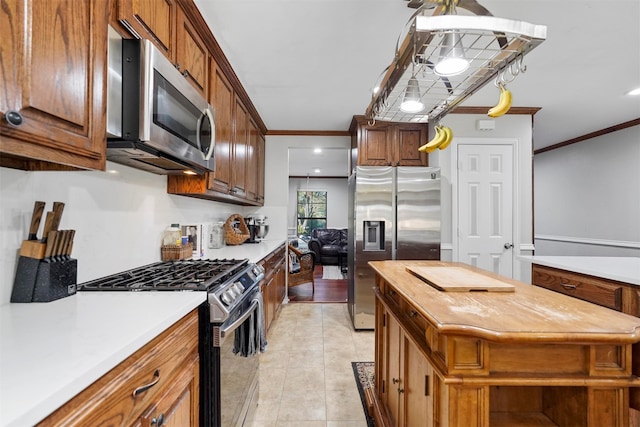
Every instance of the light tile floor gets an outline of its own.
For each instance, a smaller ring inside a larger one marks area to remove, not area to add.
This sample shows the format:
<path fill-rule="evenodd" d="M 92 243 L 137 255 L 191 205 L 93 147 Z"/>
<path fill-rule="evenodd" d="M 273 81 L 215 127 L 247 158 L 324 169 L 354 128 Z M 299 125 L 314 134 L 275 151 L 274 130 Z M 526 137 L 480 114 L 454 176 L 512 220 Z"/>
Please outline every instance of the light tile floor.
<path fill-rule="evenodd" d="M 291 303 L 284 305 L 268 336 L 268 349 L 260 358 L 260 396 L 254 427 L 367 427 L 352 368 L 351 361 L 374 361 L 374 334 L 370 331 L 353 331 L 345 303 Z"/>

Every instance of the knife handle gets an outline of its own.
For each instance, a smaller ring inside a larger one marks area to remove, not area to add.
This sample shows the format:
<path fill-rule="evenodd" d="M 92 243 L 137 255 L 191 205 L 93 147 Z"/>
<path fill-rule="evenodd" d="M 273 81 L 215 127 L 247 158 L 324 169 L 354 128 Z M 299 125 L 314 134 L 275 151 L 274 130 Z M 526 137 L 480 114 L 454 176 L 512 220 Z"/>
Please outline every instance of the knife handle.
<path fill-rule="evenodd" d="M 54 201 L 52 211 L 53 209 L 54 217 L 52 223 L 51 229 L 57 231 L 59 227 L 61 220 L 61 219 L 65 204 L 61 202 L 55 202 Z"/>
<path fill-rule="evenodd" d="M 52 225 L 54 217 L 54 213 L 52 211 L 48 211 L 46 215 L 42 237 L 42 242 L 47 244 L 49 233 L 52 229 Z"/>
<path fill-rule="evenodd" d="M 45 202 L 40 201 L 36 201 L 34 207 L 31 219 L 29 230 L 28 240 L 37 240 L 37 234 L 40 223 L 44 210 L 45 206 Z"/>
<path fill-rule="evenodd" d="M 71 253 L 73 248 L 73 244 L 76 230 L 72 230 L 69 230 L 69 242 L 68 242 L 66 254 L 68 259 L 71 258 Z"/>
<path fill-rule="evenodd" d="M 50 230 L 47 235 L 46 238 L 47 238 L 47 242 L 45 252 L 45 259 L 49 260 L 52 256 L 54 247 L 56 243 L 57 235 L 58 232 L 54 230 Z"/>

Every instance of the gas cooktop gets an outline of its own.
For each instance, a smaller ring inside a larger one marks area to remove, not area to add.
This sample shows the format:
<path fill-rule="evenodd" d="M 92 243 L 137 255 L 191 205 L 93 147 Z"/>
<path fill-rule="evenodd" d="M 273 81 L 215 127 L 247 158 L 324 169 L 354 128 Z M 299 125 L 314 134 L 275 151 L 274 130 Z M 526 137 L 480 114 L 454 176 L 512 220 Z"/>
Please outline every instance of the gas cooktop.
<path fill-rule="evenodd" d="M 159 262 L 136 268 L 87 282 L 78 285 L 78 291 L 134 291 L 138 290 L 175 291 L 211 291 L 248 266 L 249 259 L 227 259 L 199 260 L 186 260 Z"/>

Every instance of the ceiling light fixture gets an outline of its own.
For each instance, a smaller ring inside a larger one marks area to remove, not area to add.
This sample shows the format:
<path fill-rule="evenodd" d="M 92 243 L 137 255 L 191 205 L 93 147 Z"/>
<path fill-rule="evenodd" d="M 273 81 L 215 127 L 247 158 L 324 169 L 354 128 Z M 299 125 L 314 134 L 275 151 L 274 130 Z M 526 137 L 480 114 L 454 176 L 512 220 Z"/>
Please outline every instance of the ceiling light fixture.
<path fill-rule="evenodd" d="M 401 111 L 408 113 L 418 113 L 424 109 L 424 105 L 419 98 L 421 98 L 419 84 L 414 74 L 408 82 L 403 98 L 403 100 L 400 106 Z"/>
<path fill-rule="evenodd" d="M 460 35 L 458 31 L 454 30 L 445 34 L 443 39 L 439 62 L 435 65 L 434 70 L 435 73 L 440 76 L 450 76 L 457 75 L 465 71 L 469 68 L 469 62 L 465 57 Z"/>
<path fill-rule="evenodd" d="M 466 99 L 497 77 L 511 81 L 524 70 L 523 57 L 546 39 L 546 26 L 495 17 L 475 0 L 466 1 L 445 0 L 434 8 L 434 2 L 428 2 L 429 7 L 419 8 L 407 23 L 396 44 L 396 52 L 393 60 L 376 81 L 371 101 L 365 113 L 370 123 L 380 120 L 395 122 L 437 122 Z M 483 15 L 457 15 L 454 7 Z M 449 60 L 459 63 L 458 67 L 447 68 Z"/>
<path fill-rule="evenodd" d="M 640 95 L 640 87 L 638 87 L 628 92 L 627 95 L 629 95 L 633 96 Z"/>

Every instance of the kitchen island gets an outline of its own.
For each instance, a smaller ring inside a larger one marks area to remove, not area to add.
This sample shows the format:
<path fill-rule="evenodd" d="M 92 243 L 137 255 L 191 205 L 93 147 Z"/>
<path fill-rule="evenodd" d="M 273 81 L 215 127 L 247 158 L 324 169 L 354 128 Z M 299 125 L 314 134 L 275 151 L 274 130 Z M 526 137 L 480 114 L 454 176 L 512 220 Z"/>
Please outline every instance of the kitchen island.
<path fill-rule="evenodd" d="M 629 426 L 629 387 L 640 387 L 640 380 L 632 374 L 632 345 L 640 340 L 640 319 L 461 264 L 435 261 L 381 261 L 369 263 L 376 273 L 376 365 L 373 407 L 377 424 L 382 426 L 419 425 L 479 426 L 550 425 Z M 436 271 L 456 272 L 451 277 L 463 276 L 471 284 L 489 281 L 501 283 L 500 292 L 442 291 L 407 271 L 407 267 Z"/>

